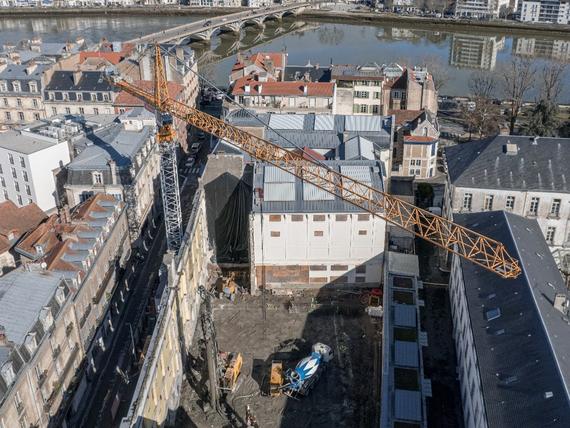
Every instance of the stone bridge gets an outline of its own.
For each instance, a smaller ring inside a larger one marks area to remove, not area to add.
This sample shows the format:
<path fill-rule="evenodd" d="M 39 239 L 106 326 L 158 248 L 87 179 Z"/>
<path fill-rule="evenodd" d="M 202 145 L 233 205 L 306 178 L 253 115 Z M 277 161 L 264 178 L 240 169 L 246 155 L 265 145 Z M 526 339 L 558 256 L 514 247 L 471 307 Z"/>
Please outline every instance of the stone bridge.
<path fill-rule="evenodd" d="M 238 33 L 245 27 L 252 26 L 264 29 L 266 21 L 273 20 L 281 21 L 287 15 L 295 16 L 301 13 L 310 3 L 297 3 L 284 6 L 250 10 L 212 18 L 208 18 L 162 31 L 149 34 L 127 41 L 130 43 L 140 44 L 169 43 L 174 43 L 178 44 L 195 40 L 209 41 L 214 34 L 223 32 Z"/>

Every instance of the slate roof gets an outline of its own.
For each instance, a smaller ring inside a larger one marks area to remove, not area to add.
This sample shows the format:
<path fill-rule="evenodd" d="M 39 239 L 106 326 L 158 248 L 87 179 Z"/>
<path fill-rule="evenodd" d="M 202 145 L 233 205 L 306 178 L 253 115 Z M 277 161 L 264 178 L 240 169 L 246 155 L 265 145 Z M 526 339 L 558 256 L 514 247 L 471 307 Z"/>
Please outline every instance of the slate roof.
<path fill-rule="evenodd" d="M 105 78 L 105 73 L 102 71 L 81 71 L 81 77 L 76 85 L 73 78 L 73 71 L 55 71 L 50 81 L 46 86 L 45 91 L 68 91 L 79 92 L 83 91 L 94 92 L 109 92 L 118 90 Z M 89 100 L 91 98 L 86 97 L 85 100 Z"/>
<path fill-rule="evenodd" d="M 307 73 L 308 73 L 310 81 L 315 82 L 331 82 L 331 68 L 327 67 L 317 67 L 310 65 L 305 66 L 289 66 L 285 67 L 284 74 L 284 80 L 289 81 L 302 80 Z"/>
<path fill-rule="evenodd" d="M 570 410 L 570 396 L 568 390 L 570 383 L 570 327 L 568 319 L 553 307 L 554 295 L 566 292 L 563 280 L 536 221 L 501 211 L 455 215 L 454 221 L 504 243 L 510 254 L 519 259 L 523 273 L 517 279 L 504 279 L 465 260 L 461 260 L 461 265 L 470 320 L 478 362 L 487 419 L 489 428 L 526 427 L 567 427 Z M 487 322 L 486 311 L 500 308 L 500 317 Z M 548 392 L 554 394 L 550 399 L 544 395 Z"/>
<path fill-rule="evenodd" d="M 47 149 L 56 145 L 56 143 L 44 140 L 41 135 L 35 135 L 32 133 L 25 133 L 15 130 L 10 130 L 0 133 L 0 148 L 14 152 L 28 155 Z"/>
<path fill-rule="evenodd" d="M 7 88 L 8 92 L 14 92 L 13 84 L 14 80 L 20 82 L 21 91 L 18 93 L 30 93 L 28 85 L 29 80 L 37 82 L 37 90 L 36 94 L 40 96 L 40 83 L 43 72 L 49 67 L 43 64 L 37 64 L 34 69 L 30 74 L 26 71 L 30 65 L 9 63 L 4 70 L 0 72 L 0 80 L 3 80 L 7 82 Z"/>
<path fill-rule="evenodd" d="M 382 67 L 376 64 L 371 64 L 363 66 L 348 64 L 342 65 L 333 65 L 331 75 L 332 73 L 332 79 L 337 80 L 354 80 L 358 78 L 368 80 L 383 80 L 384 78 Z"/>
<path fill-rule="evenodd" d="M 537 138 L 535 143 L 534 137 L 522 136 L 497 136 L 486 140 L 462 144 L 444 149 L 450 180 L 454 186 L 459 187 L 498 189 L 509 189 L 523 191 L 570 192 L 570 139 L 556 138 Z M 506 146 L 509 142 L 518 146 L 518 153 L 509 155 L 506 151 Z"/>

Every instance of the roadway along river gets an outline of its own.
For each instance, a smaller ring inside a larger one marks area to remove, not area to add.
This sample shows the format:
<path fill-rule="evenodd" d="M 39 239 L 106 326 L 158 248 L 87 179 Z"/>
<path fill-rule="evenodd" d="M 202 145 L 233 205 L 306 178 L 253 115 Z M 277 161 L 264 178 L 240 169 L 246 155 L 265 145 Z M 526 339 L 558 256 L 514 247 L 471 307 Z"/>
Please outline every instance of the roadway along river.
<path fill-rule="evenodd" d="M 286 20 L 279 26 L 270 23 L 262 33 L 255 29 L 249 29 L 241 34 L 241 39 L 228 35 L 213 38 L 211 44 L 195 43 L 191 45 L 195 49 L 204 73 L 221 85 L 227 85 L 229 72 L 237 51 L 261 50 L 288 51 L 290 64 L 318 63 L 325 66 L 331 63 L 359 63 L 376 62 L 380 64 L 394 61 L 409 64 L 427 62 L 437 75 L 445 76 L 445 83 L 440 93 L 448 95 L 464 95 L 468 92 L 466 82 L 472 72 L 478 69 L 487 70 L 497 70 L 514 55 L 534 57 L 538 67 L 549 61 L 570 62 L 570 39 L 562 40 L 544 37 L 468 34 L 401 28 L 385 25 L 359 25 L 303 21 L 301 16 L 297 21 Z M 134 17 L 117 16 L 113 17 L 55 18 L 0 18 L 0 43 L 13 43 L 39 35 L 47 42 L 74 40 L 79 34 L 94 42 L 105 36 L 108 40 L 127 40 L 147 33 L 198 20 L 202 17 Z M 570 72 L 567 71 L 566 84 L 560 96 L 560 102 L 570 104 Z"/>

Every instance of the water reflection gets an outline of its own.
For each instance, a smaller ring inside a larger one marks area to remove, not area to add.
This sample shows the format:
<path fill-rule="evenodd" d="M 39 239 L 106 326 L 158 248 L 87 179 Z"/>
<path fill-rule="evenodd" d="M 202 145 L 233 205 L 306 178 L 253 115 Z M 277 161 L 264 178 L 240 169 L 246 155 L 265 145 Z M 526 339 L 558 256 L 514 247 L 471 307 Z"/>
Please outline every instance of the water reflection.
<path fill-rule="evenodd" d="M 450 51 L 449 64 L 456 67 L 486 70 L 494 70 L 496 65 L 498 52 L 505 48 L 505 37 L 493 37 L 457 34 L 453 34 L 450 46 Z"/>
<path fill-rule="evenodd" d="M 521 57 L 542 58 L 564 62 L 570 62 L 570 41 L 568 40 L 541 39 L 522 37 L 515 37 L 513 43 L 513 54 Z"/>

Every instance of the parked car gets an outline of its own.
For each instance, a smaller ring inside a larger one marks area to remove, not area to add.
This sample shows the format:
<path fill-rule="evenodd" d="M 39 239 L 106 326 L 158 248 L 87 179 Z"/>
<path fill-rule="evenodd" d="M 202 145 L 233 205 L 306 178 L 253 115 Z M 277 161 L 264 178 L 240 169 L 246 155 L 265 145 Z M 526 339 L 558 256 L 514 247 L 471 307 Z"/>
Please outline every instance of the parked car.
<path fill-rule="evenodd" d="M 193 143 L 190 148 L 190 152 L 191 154 L 195 154 L 199 152 L 201 145 L 201 143 L 197 142 L 195 143 Z"/>

